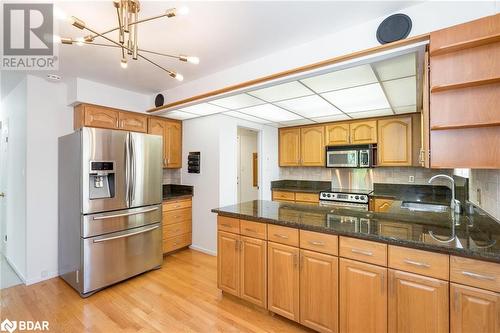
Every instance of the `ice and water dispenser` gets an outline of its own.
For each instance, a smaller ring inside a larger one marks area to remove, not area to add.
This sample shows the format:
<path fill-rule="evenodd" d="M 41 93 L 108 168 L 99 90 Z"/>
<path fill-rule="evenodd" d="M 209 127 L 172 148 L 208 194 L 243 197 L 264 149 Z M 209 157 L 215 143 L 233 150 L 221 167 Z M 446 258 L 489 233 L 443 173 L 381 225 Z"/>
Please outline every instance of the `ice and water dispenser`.
<path fill-rule="evenodd" d="M 115 193 L 115 178 L 114 161 L 90 161 L 89 184 L 89 195 L 90 199 L 97 199 L 110 198 L 114 197 Z"/>

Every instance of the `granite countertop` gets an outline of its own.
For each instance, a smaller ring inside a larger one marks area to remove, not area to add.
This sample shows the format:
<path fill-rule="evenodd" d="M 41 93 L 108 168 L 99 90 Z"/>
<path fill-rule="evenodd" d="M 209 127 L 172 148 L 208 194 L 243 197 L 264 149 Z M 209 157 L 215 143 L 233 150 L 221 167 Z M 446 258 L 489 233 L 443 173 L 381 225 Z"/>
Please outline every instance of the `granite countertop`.
<path fill-rule="evenodd" d="M 193 196 L 194 195 L 194 191 L 193 186 L 174 184 L 163 184 L 163 195 L 162 199 L 165 201 L 166 200 L 178 199 L 189 198 Z"/>
<path fill-rule="evenodd" d="M 256 200 L 214 209 L 211 211 L 221 215 L 319 232 L 353 237 L 391 244 L 479 259 L 500 263 L 500 224 L 479 209 L 474 209 L 474 213 L 470 215 L 458 215 L 453 222 L 451 213 L 447 212 L 440 213 L 414 212 L 399 207 L 402 201 L 396 200 L 388 212 L 370 212 L 321 206 L 314 206 L 303 204 Z"/>
<path fill-rule="evenodd" d="M 369 196 L 376 197 L 388 198 L 390 199 L 415 202 L 420 202 L 449 205 L 451 201 L 451 191 L 447 186 L 424 185 L 393 184 L 392 184 L 375 183 L 373 187 L 373 191 Z"/>
<path fill-rule="evenodd" d="M 327 181 L 314 181 L 292 180 L 281 180 L 277 181 L 271 181 L 271 190 L 282 191 L 297 192 L 314 193 L 318 193 L 322 191 L 329 190 L 331 187 L 331 182 Z"/>

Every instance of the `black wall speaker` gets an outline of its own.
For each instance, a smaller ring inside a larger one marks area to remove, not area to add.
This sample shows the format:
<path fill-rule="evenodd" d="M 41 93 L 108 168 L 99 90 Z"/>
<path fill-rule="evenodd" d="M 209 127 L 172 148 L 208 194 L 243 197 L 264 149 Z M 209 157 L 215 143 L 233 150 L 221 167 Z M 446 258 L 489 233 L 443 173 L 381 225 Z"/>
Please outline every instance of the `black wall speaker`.
<path fill-rule="evenodd" d="M 409 16 L 402 14 L 395 14 L 388 17 L 382 21 L 377 30 L 376 36 L 378 41 L 382 44 L 384 44 L 400 40 L 406 38 L 409 34 L 411 30 L 412 26 L 412 22 Z"/>
<path fill-rule="evenodd" d="M 155 98 L 155 106 L 158 107 L 163 106 L 164 102 L 164 96 L 161 94 L 157 94 Z"/>

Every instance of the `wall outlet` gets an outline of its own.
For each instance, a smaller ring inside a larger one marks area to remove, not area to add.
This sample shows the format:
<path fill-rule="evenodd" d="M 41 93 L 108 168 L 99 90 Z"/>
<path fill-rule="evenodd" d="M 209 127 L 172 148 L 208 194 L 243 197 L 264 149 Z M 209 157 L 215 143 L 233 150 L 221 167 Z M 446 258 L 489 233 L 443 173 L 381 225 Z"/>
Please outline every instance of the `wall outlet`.
<path fill-rule="evenodd" d="M 415 177 L 413 176 L 409 176 L 408 181 L 410 183 L 414 183 L 415 181 Z"/>
<path fill-rule="evenodd" d="M 477 204 L 480 205 L 481 205 L 481 190 L 482 189 L 478 188 L 476 190 L 477 195 L 476 196 Z"/>

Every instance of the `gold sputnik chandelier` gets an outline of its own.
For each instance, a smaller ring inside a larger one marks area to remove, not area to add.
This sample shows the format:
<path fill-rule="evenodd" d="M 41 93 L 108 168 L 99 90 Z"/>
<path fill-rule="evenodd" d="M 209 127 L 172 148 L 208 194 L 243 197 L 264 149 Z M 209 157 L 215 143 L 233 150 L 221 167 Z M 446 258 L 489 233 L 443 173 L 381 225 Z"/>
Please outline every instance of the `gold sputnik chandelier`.
<path fill-rule="evenodd" d="M 127 68 L 129 57 L 135 60 L 140 58 L 165 71 L 171 77 L 180 81 L 184 80 L 182 74 L 166 68 L 147 57 L 143 54 L 152 54 L 165 57 L 174 58 L 180 61 L 198 64 L 199 60 L 197 57 L 184 55 L 172 55 L 143 49 L 139 48 L 138 37 L 138 28 L 139 24 L 165 17 L 170 18 L 189 13 L 186 7 L 178 9 L 172 8 L 159 15 L 143 19 L 139 19 L 140 4 L 138 0 L 114 0 L 113 3 L 116 10 L 118 21 L 118 26 L 103 32 L 98 32 L 86 25 L 85 22 L 73 16 L 70 17 L 70 21 L 73 26 L 81 30 L 89 32 L 89 35 L 75 39 L 71 38 L 60 38 L 61 44 L 72 45 L 74 44 L 79 45 L 87 44 L 97 46 L 116 48 L 121 49 L 121 68 Z M 118 30 L 118 41 L 114 40 L 107 35 Z M 95 42 L 99 37 L 112 44 L 105 44 Z"/>

